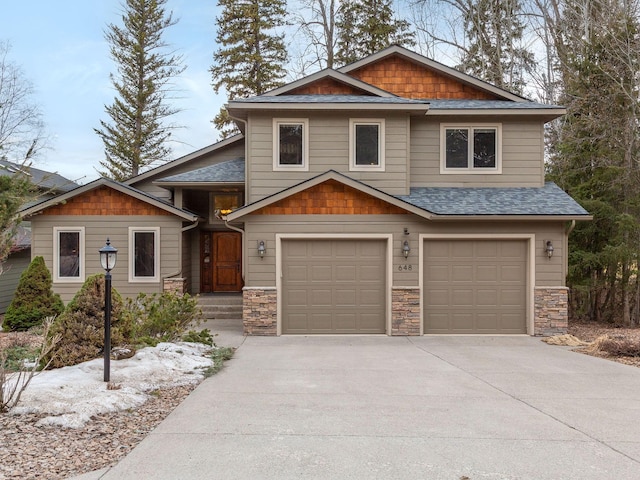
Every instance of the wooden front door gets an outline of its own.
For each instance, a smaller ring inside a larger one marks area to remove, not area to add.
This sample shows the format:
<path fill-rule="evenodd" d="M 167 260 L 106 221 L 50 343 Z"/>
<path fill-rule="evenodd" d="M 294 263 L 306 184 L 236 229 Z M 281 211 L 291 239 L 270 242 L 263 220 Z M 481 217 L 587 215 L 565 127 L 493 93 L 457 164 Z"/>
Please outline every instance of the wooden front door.
<path fill-rule="evenodd" d="M 236 232 L 202 232 L 201 237 L 201 293 L 222 292 L 236 292 L 242 290 L 242 269 L 241 265 L 242 251 L 242 242 L 241 235 Z"/>

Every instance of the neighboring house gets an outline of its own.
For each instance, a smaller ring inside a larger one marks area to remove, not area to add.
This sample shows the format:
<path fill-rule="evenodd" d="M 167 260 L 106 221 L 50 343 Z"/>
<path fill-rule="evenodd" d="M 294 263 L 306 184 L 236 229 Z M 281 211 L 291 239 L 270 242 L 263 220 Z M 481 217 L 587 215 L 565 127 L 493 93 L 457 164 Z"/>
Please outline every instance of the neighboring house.
<path fill-rule="evenodd" d="M 324 70 L 257 97 L 231 101 L 227 107 L 242 133 L 120 183 L 102 179 L 23 211 L 33 224 L 34 254 L 43 256 L 54 273 L 54 287 L 67 301 L 89 274 L 101 271 L 97 252 L 108 236 L 120 254 L 113 274 L 114 284 L 122 294 L 175 289 L 196 293 L 243 291 L 245 333 L 262 335 L 301 334 L 549 334 L 567 330 L 567 238 L 576 220 L 590 220 L 589 214 L 556 185 L 544 181 L 544 124 L 566 113 L 562 107 L 532 102 L 395 45 L 338 70 Z M 63 267 L 68 260 L 78 268 Z"/>
<path fill-rule="evenodd" d="M 31 260 L 31 228 L 29 222 L 22 222 L 18 230 L 11 253 L 2 265 L 2 271 L 0 275 L 0 314 L 5 313 L 12 299 L 22 273 L 28 266 Z M 31 205 L 36 202 L 51 198 L 63 192 L 69 191 L 78 185 L 56 173 L 49 172 L 31 167 L 25 167 L 0 158 L 0 176 L 12 176 L 18 174 L 26 174 L 34 185 L 38 186 L 39 197 L 25 206 Z"/>

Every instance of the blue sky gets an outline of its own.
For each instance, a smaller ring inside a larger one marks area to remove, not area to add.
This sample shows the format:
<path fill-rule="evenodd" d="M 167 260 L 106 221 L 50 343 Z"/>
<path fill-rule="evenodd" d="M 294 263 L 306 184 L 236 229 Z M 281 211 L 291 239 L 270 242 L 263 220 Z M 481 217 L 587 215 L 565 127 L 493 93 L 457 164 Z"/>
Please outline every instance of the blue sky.
<path fill-rule="evenodd" d="M 53 149 L 44 152 L 33 166 L 55 172 L 84 184 L 98 177 L 96 170 L 104 156 L 102 141 L 93 131 L 101 120 L 108 120 L 103 105 L 113 103 L 114 93 L 108 75 L 116 69 L 108 54 L 109 47 L 104 38 L 104 31 L 108 23 L 120 24 L 121 4 L 118 0 L 33 0 L 3 2 L 0 18 L 0 39 L 12 44 L 8 59 L 21 67 L 26 78 L 31 81 L 35 89 L 34 101 L 41 107 Z M 173 136 L 182 143 L 172 143 L 173 159 L 210 144 L 219 139 L 210 121 L 226 100 L 224 95 L 214 95 L 209 70 L 215 45 L 215 19 L 217 8 L 215 0 L 167 0 L 166 9 L 172 11 L 179 22 L 166 31 L 165 40 L 183 56 L 187 69 L 176 82 L 178 92 L 172 104 L 183 111 L 171 118 L 172 122 L 185 127 L 174 132 Z"/>

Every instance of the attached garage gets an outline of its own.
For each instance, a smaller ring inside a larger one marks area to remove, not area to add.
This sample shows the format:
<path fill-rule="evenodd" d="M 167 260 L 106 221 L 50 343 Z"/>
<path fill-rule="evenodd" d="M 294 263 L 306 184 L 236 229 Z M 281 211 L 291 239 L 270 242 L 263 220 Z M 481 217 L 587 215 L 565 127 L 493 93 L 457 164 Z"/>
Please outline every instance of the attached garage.
<path fill-rule="evenodd" d="M 386 334 L 387 250 L 387 241 L 380 239 L 283 239 L 282 244 L 281 313 L 283 334 Z"/>
<path fill-rule="evenodd" d="M 424 244 L 423 287 L 424 334 L 527 334 L 527 241 L 519 239 L 426 239 Z"/>

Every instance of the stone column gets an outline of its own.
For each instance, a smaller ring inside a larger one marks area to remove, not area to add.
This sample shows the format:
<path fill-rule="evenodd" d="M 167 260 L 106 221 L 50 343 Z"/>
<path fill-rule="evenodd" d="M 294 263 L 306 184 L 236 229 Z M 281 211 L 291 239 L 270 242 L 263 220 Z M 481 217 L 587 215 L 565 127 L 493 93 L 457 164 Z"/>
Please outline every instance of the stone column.
<path fill-rule="evenodd" d="M 163 291 L 168 292 L 175 293 L 181 296 L 186 292 L 186 279 L 178 277 L 174 277 L 168 278 L 163 279 Z"/>
<path fill-rule="evenodd" d="M 245 287 L 243 290 L 243 326 L 245 335 L 258 335 L 273 336 L 277 335 L 277 295 L 276 288 L 255 288 Z"/>
<path fill-rule="evenodd" d="M 549 336 L 566 333 L 568 326 L 568 287 L 561 286 L 559 287 L 535 287 L 534 296 L 534 335 L 539 336 Z"/>
<path fill-rule="evenodd" d="M 411 336 L 420 335 L 420 291 L 418 287 L 392 287 L 392 318 L 391 335 L 398 336 Z"/>

